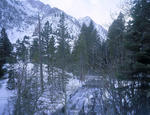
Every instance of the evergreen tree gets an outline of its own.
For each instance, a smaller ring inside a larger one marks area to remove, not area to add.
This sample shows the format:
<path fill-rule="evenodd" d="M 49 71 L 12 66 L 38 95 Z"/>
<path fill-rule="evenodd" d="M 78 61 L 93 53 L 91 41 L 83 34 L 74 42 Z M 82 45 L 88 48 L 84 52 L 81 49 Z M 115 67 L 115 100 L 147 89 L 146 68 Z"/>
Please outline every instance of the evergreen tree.
<path fill-rule="evenodd" d="M 65 106 L 64 104 L 65 112 L 64 111 L 65 115 L 67 115 L 67 99 L 66 88 L 67 76 L 65 75 L 65 71 L 67 68 L 68 62 L 69 64 L 70 54 L 70 47 L 68 42 L 68 38 L 70 38 L 69 33 L 68 35 L 67 29 L 65 25 L 65 16 L 63 12 L 60 16 L 60 19 L 57 32 L 59 33 L 57 33 L 58 37 L 58 42 L 57 53 L 56 51 L 58 65 L 61 69 L 62 70 L 61 73 L 61 77 L 62 91 L 63 91 L 65 95 L 64 99 L 65 97 Z"/>
<path fill-rule="evenodd" d="M 44 79 L 43 72 L 43 41 L 41 33 L 42 33 L 41 30 L 42 29 L 41 26 L 41 18 L 39 14 L 38 15 L 38 35 L 39 49 L 39 58 L 40 72 L 40 76 L 41 90 L 41 94 L 44 90 L 44 82 L 43 77 Z"/>
<path fill-rule="evenodd" d="M 127 41 L 126 46 L 129 52 L 129 57 L 128 59 L 130 60 L 127 66 L 129 67 L 129 71 L 125 73 L 130 76 L 127 77 L 131 79 L 138 80 L 139 78 L 144 81 L 149 81 L 149 80 L 148 76 L 150 71 L 150 65 L 149 67 L 150 61 L 150 40 L 149 42 L 150 33 L 149 35 L 150 29 L 150 16 L 148 11 L 150 10 L 150 3 L 146 0 L 137 0 L 139 1 L 135 1 L 134 7 L 131 10 L 131 15 L 133 20 L 129 22 L 127 30 L 127 36 L 126 34 Z"/>
<path fill-rule="evenodd" d="M 28 61 L 29 49 L 28 50 L 29 41 L 28 43 L 29 37 L 25 36 L 24 37 L 22 41 L 21 41 L 18 39 L 16 43 L 16 51 L 17 59 L 20 61 L 27 62 Z"/>
<path fill-rule="evenodd" d="M 75 44 L 74 49 L 72 55 L 75 55 L 75 56 L 73 56 L 74 59 L 77 63 L 75 65 L 78 63 L 80 65 L 81 64 L 85 65 L 81 67 L 80 70 L 82 70 L 83 71 L 84 70 L 84 72 L 83 73 L 81 71 L 80 74 L 81 76 L 84 76 L 85 74 L 89 73 L 89 74 L 93 74 L 96 73 L 96 70 L 100 68 L 98 68 L 100 66 L 98 65 L 99 62 L 98 62 L 98 58 L 100 57 L 98 56 L 98 52 L 100 52 L 98 51 L 99 49 L 98 49 L 101 44 L 101 42 L 99 38 L 96 29 L 94 28 L 94 25 L 92 21 L 90 22 L 90 25 L 88 27 L 84 24 L 82 25 L 81 32 L 79 36 L 79 38 Z M 81 73 L 83 74 L 84 73 L 84 75 L 81 75 Z M 76 69 L 79 69 L 78 67 Z M 81 63 L 79 63 L 80 61 Z M 85 55 L 83 56 L 83 55 Z M 82 58 L 84 58 L 82 59 Z M 81 60 L 83 60 L 81 61 Z M 85 68 L 83 69 L 83 68 Z M 82 58 L 81 58 L 82 57 Z M 81 68 L 82 68 L 82 69 Z"/>
<path fill-rule="evenodd" d="M 47 65 L 47 70 L 49 75 L 48 78 L 48 82 L 50 82 L 50 70 L 51 72 L 51 79 L 53 76 L 53 71 L 55 56 L 55 48 L 56 50 L 55 45 L 55 40 L 52 34 L 53 34 L 52 31 L 52 29 L 48 21 L 45 23 L 45 25 L 42 32 L 43 46 L 45 47 L 43 47 L 45 62 Z"/>
<path fill-rule="evenodd" d="M 48 61 L 47 63 L 48 63 L 48 71 L 51 71 L 51 74 L 50 74 L 51 75 L 51 78 L 52 80 L 56 80 L 54 79 L 54 68 L 56 64 L 55 60 L 56 61 L 56 55 L 55 55 L 56 48 L 55 48 L 55 40 L 53 36 L 51 36 L 49 43 L 48 43 L 47 54 L 48 56 L 47 56 L 47 61 Z M 50 79 L 47 80 L 50 82 Z M 51 82 L 54 82 L 54 81 L 51 81 Z M 50 69 L 50 70 L 49 70 Z M 50 78 L 50 77 L 49 77 Z"/>
<path fill-rule="evenodd" d="M 68 43 L 68 38 L 70 37 L 67 31 L 67 29 L 65 25 L 65 17 L 63 12 L 60 17 L 60 19 L 58 27 L 58 34 L 57 32 L 58 37 L 58 41 L 57 54 L 57 58 L 58 64 L 61 68 L 62 67 L 66 69 L 67 66 L 66 65 L 68 63 L 70 56 L 70 47 Z M 64 63 L 65 63 L 65 67 L 64 67 Z"/>
<path fill-rule="evenodd" d="M 106 42 L 107 42 L 108 54 L 108 63 L 107 68 L 109 72 L 109 73 L 113 74 L 114 77 L 114 74 L 118 74 L 118 70 L 124 61 L 125 55 L 124 40 L 124 33 L 125 25 L 124 16 L 121 12 L 118 17 L 112 24 L 109 28 L 108 33 L 108 38 Z"/>
<path fill-rule="evenodd" d="M 85 74 L 87 73 L 88 69 L 88 59 L 87 44 L 85 35 L 86 29 L 87 31 L 87 26 L 84 24 L 83 24 L 80 35 L 79 34 L 79 39 L 76 41 L 73 52 L 72 53 L 73 56 L 72 57 L 74 61 L 75 66 L 75 70 L 77 70 L 75 73 L 77 72 L 77 75 L 79 71 L 80 76 L 80 80 L 84 80 Z"/>
<path fill-rule="evenodd" d="M 88 45 L 87 49 L 88 47 L 87 53 L 88 51 L 88 60 L 90 68 L 89 66 L 89 68 L 92 73 L 92 74 L 96 73 L 97 69 L 99 69 L 98 66 L 99 66 L 98 63 L 98 57 L 99 59 L 98 53 L 98 51 L 99 53 L 98 48 L 101 44 L 100 38 L 98 36 L 97 30 L 96 30 L 92 21 L 91 21 L 89 26 L 88 29 L 88 34 L 90 35 L 87 35 L 87 47 Z"/>
<path fill-rule="evenodd" d="M 4 62 L 5 64 L 7 60 L 8 62 L 8 58 L 12 55 L 11 54 L 13 48 L 12 45 L 9 40 L 7 34 L 4 27 L 3 29 L 2 27 L 1 34 L 1 38 L 0 36 L 1 40 L 0 38 L 0 44 L 2 52 L 1 54 Z"/>
<path fill-rule="evenodd" d="M 54 64 L 55 58 L 55 50 L 56 52 L 55 44 L 55 40 L 53 36 L 50 38 L 49 44 L 48 53 L 49 55 L 50 53 L 50 60 L 49 58 L 50 62 L 54 63 L 52 65 Z"/>
<path fill-rule="evenodd" d="M 149 113 L 147 99 L 148 101 L 147 94 L 150 88 L 149 85 L 150 78 L 149 80 L 150 70 L 150 25 L 150 17 L 149 13 L 150 9 L 150 2 L 147 0 L 135 0 L 133 6 L 131 10 L 131 14 L 132 20 L 128 22 L 126 37 L 127 41 L 126 42 L 126 47 L 128 50 L 128 61 L 124 64 L 124 68 L 122 70 L 123 76 L 122 74 L 121 78 L 132 81 L 132 87 L 129 88 L 129 91 L 132 91 L 132 95 L 131 93 L 130 96 L 132 103 L 132 109 L 134 109 L 136 115 L 137 114 L 143 114 L 148 115 Z"/>
<path fill-rule="evenodd" d="M 3 76 L 4 72 L 3 65 L 10 62 L 10 58 L 12 53 L 13 47 L 11 43 L 8 38 L 7 34 L 5 30 L 5 28 L 2 28 L 1 32 L 0 41 L 0 76 Z"/>
<path fill-rule="evenodd" d="M 31 62 L 35 64 L 39 64 L 40 63 L 39 60 L 39 46 L 38 39 L 34 39 L 30 49 L 30 58 Z"/>
<path fill-rule="evenodd" d="M 42 32 L 43 46 L 44 46 L 43 49 L 44 55 L 46 59 L 46 63 L 48 64 L 48 63 L 53 61 L 54 59 L 56 47 L 55 49 L 55 40 L 53 34 L 52 29 L 48 21 L 45 23 L 45 24 L 44 28 Z"/>
<path fill-rule="evenodd" d="M 43 46 L 42 44 L 43 48 L 42 51 L 44 56 L 43 56 L 46 60 L 45 64 L 46 63 L 48 63 L 49 59 L 49 45 L 50 35 L 52 32 L 52 28 L 50 26 L 49 22 L 47 21 L 44 26 L 42 32 L 41 37 L 42 35 L 42 42 Z"/>

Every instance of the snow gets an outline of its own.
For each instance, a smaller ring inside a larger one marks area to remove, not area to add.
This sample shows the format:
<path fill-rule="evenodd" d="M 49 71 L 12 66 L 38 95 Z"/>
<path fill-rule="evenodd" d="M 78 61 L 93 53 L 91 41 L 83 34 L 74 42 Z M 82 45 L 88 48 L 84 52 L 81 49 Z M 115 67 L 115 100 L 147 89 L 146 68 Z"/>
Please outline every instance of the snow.
<path fill-rule="evenodd" d="M 18 0 L 18 4 L 15 3 L 17 2 L 11 2 L 16 0 L 7 0 L 9 4 L 13 6 L 17 11 L 22 13 L 21 14 L 22 20 L 18 20 L 17 24 L 15 23 L 16 24 L 12 23 L 15 21 L 10 22 L 10 26 L 13 25 L 11 26 L 13 27 L 8 27 L 7 32 L 11 42 L 15 43 L 17 39 L 22 39 L 26 35 L 30 37 L 31 41 L 34 39 L 33 34 L 35 31 L 36 26 L 37 28 L 37 21 L 38 23 L 37 16 L 38 12 L 39 12 L 44 16 L 42 20 L 42 26 L 44 26 L 45 22 L 48 21 L 52 24 L 53 32 L 56 32 L 59 23 L 60 17 L 61 16 L 55 16 L 55 14 L 59 14 L 63 12 L 63 11 L 56 8 L 47 7 L 51 12 L 48 13 L 48 14 L 44 11 L 41 12 L 41 9 L 33 6 L 32 2 L 29 0 Z M 70 73 L 65 73 L 70 76 L 67 83 L 66 87 L 67 95 L 68 99 L 72 101 L 71 103 L 77 107 L 74 110 L 70 111 L 74 112 L 73 111 L 77 113 L 76 109 L 81 109 L 83 104 L 84 105 L 88 105 L 93 97 L 93 93 L 100 90 L 96 89 L 92 89 L 84 88 L 83 85 L 85 83 L 82 83 L 78 80 L 76 76 L 74 76 Z M 38 101 L 39 101 L 39 108 L 46 108 L 44 111 L 48 113 L 53 112 L 57 110 L 62 108 L 64 104 L 64 93 L 60 92 L 52 92 L 57 95 L 55 95 L 56 102 L 52 104 L 51 105 L 52 102 L 50 98 L 51 94 L 49 88 L 52 88 L 46 86 L 45 91 L 40 97 Z M 73 17 L 66 14 L 65 15 L 65 24 L 67 28 L 67 32 L 70 34 L 71 38 L 69 38 L 69 43 L 72 49 L 73 47 L 75 42 L 78 38 L 82 24 L 85 23 L 89 26 L 89 23 L 92 19 L 89 17 L 77 20 L 77 19 Z M 6 88 L 7 86 L 7 79 L 0 81 L 0 86 L 1 84 L 0 91 L 0 102 L 0 115 L 5 111 L 6 113 L 4 114 L 7 114 L 9 108 L 8 105 L 8 101 L 13 95 L 13 91 L 11 91 Z M 101 39 L 105 39 L 107 33 L 103 27 L 95 23 L 94 22 L 95 27 L 98 31 L 100 36 L 101 36 Z M 27 74 L 29 75 L 33 74 L 33 70 L 32 72 L 33 67 L 34 67 L 32 63 L 28 63 L 27 66 Z M 19 73 L 23 66 L 23 65 L 22 61 L 13 66 L 17 70 Z M 44 79 L 45 85 L 47 82 L 47 76 L 46 67 L 47 66 L 43 65 L 44 71 Z M 53 74 L 55 75 L 53 76 L 58 77 L 58 72 L 61 71 L 60 69 L 56 68 L 55 69 L 57 72 Z M 36 74 L 37 78 L 39 76 L 39 72 L 37 72 Z M 37 115 L 40 115 L 40 113 L 37 113 Z M 4 18 L 5 20 L 5 17 L 1 17 Z M 88 111 L 87 109 L 86 112 Z"/>
<path fill-rule="evenodd" d="M 71 50 L 73 48 L 75 40 L 79 39 L 78 38 L 78 36 L 80 32 L 81 27 L 78 22 L 78 20 L 72 17 L 67 17 L 67 16 L 66 14 L 65 21 L 65 25 L 67 29 L 68 34 L 69 32 L 70 38 L 68 38 L 69 43 L 71 47 Z M 42 25 L 44 25 L 48 20 L 51 26 L 52 26 L 53 32 L 57 32 L 56 31 L 58 28 L 58 26 L 60 18 L 58 15 L 58 17 L 53 15 L 56 13 L 54 13 L 50 14 L 50 15 L 45 17 L 42 22 Z M 57 13 L 60 14 L 60 11 Z"/>
<path fill-rule="evenodd" d="M 28 36 L 28 35 L 32 36 L 33 34 L 34 29 L 35 29 L 34 25 L 32 25 L 28 27 L 24 26 L 27 27 L 25 29 L 21 28 L 19 29 L 15 27 L 13 29 L 7 30 L 7 32 L 11 42 L 13 43 L 17 42 L 15 41 L 19 39 L 21 40 L 25 37 L 23 36 Z"/>
<path fill-rule="evenodd" d="M 57 90 L 53 90 L 54 86 L 53 88 L 52 84 L 49 85 L 47 81 L 48 80 L 47 76 L 48 77 L 46 66 L 46 65 L 43 64 L 43 70 L 44 80 L 45 88 L 43 94 L 41 95 L 40 96 L 38 100 L 38 110 L 40 110 L 36 112 L 35 115 L 40 115 L 44 112 L 48 114 L 49 115 L 53 112 L 54 112 L 60 109 L 64 106 L 65 100 L 65 94 L 61 91 Z M 67 97 L 69 98 L 71 94 L 75 93 L 76 92 L 78 88 L 82 87 L 82 83 L 78 80 L 76 76 L 75 76 L 71 73 L 65 72 L 68 77 L 68 81 L 66 87 Z M 28 75 L 32 75 L 33 73 L 33 68 L 35 67 L 32 63 L 28 63 L 27 66 L 27 73 Z M 14 67 L 18 72 L 20 72 L 22 67 L 25 65 L 20 61 L 20 62 L 17 63 L 19 64 L 15 64 Z M 55 69 L 53 70 L 57 72 L 54 72 L 54 77 L 57 79 L 59 76 L 59 72 L 61 72 L 61 69 L 57 68 L 53 68 Z M 41 78 L 39 76 L 39 72 L 37 72 L 36 75 L 37 78 Z"/>
<path fill-rule="evenodd" d="M 107 32 L 101 25 L 97 24 L 88 16 L 87 16 L 83 18 L 80 18 L 78 19 L 81 26 L 83 25 L 83 23 L 87 25 L 85 26 L 89 26 L 91 21 L 92 21 L 94 25 L 96 30 L 97 30 L 99 37 L 100 35 L 100 40 L 102 40 L 102 41 L 107 39 Z"/>
<path fill-rule="evenodd" d="M 70 111 L 74 110 L 78 110 L 78 112 L 82 110 L 81 109 L 83 108 L 84 105 L 84 112 L 87 113 L 88 113 L 90 109 L 89 110 L 89 105 L 92 105 L 92 100 L 95 96 L 95 93 L 102 94 L 100 93 L 101 91 L 102 90 L 95 88 L 86 88 L 82 87 L 78 89 L 76 93 L 72 95 L 73 96 L 69 99 L 68 106 L 68 111 L 70 114 Z M 101 99 L 101 97 L 99 94 L 98 99 Z"/>
<path fill-rule="evenodd" d="M 70 95 L 75 92 L 78 88 L 82 87 L 82 85 L 81 81 L 77 80 L 79 79 L 70 78 L 68 83 L 66 87 L 67 87 L 67 95 Z"/>
<path fill-rule="evenodd" d="M 51 114 L 49 113 L 55 112 L 55 111 L 60 109 L 64 106 L 65 102 L 65 95 L 62 91 L 58 91 L 56 90 L 52 92 L 51 91 L 50 89 L 52 89 L 52 87 L 47 87 L 49 86 L 45 87 L 45 89 L 44 93 L 40 97 L 38 101 L 39 105 L 38 108 L 41 109 L 41 112 L 37 112 L 36 115 L 40 115 L 42 111 L 43 111 L 49 115 Z M 66 93 L 68 98 L 69 98 L 71 94 L 75 93 L 79 87 L 82 87 L 82 85 L 80 81 L 74 76 L 70 73 L 65 72 L 67 73 L 66 74 L 70 76 L 70 77 L 66 86 Z M 47 81 L 46 76 L 47 76 L 45 72 L 45 84 Z M 54 73 L 55 77 L 58 77 L 58 73 Z M 59 71 L 61 70 L 56 68 L 54 69 L 57 69 Z"/>
<path fill-rule="evenodd" d="M 89 76 L 91 75 L 86 76 L 87 81 L 86 81 L 83 83 L 78 80 L 76 76 L 75 76 L 71 73 L 65 72 L 65 74 L 70 77 L 68 77 L 68 81 L 66 85 L 67 103 L 67 110 L 69 114 L 70 115 L 78 115 L 78 114 L 83 108 L 84 106 L 84 112 L 87 113 L 90 111 L 91 111 L 91 106 L 94 106 L 94 110 L 97 112 L 97 115 L 101 115 L 100 111 L 102 106 L 102 100 L 107 100 L 108 97 L 109 99 L 109 94 L 106 94 L 109 92 L 103 93 L 101 92 L 105 92 L 100 88 L 91 88 L 87 85 L 85 85 L 93 80 L 97 81 L 99 79 L 101 80 L 102 77 L 100 76 Z M 43 112 L 49 115 L 52 115 L 50 114 L 59 110 L 64 106 L 65 102 L 65 94 L 61 91 L 56 90 L 52 90 L 52 85 L 48 85 L 47 82 L 47 72 L 46 65 L 43 65 L 44 76 L 44 80 L 45 88 L 43 94 L 41 95 L 40 96 L 38 100 L 38 110 L 35 114 L 35 115 L 39 115 L 43 114 Z M 8 90 L 6 87 L 7 83 L 7 79 L 0 81 L 0 83 L 2 87 L 0 87 L 0 92 L 4 92 L 0 94 L 0 107 L 1 105 L 0 111 L 0 115 L 5 111 L 7 115 L 7 109 L 11 109 L 12 111 L 12 107 L 8 108 L 8 98 L 9 100 L 12 94 L 13 96 L 13 91 Z M 27 66 L 27 74 L 30 74 L 30 76 L 33 72 L 34 65 L 32 63 L 28 63 Z M 19 64 L 14 65 L 14 68 L 19 71 L 22 68 L 23 64 L 22 62 L 17 63 Z M 59 74 L 57 73 L 61 72 L 61 69 L 57 68 L 54 68 L 55 71 L 54 76 L 57 78 Z M 97 104 L 93 105 L 93 99 L 95 99 L 96 103 Z M 36 75 L 36 79 L 39 75 L 39 74 L 37 71 Z M 102 81 L 98 83 L 104 84 L 102 82 Z M 103 98 L 104 96 L 105 98 L 105 99 Z M 2 98 L 5 97 L 4 99 Z"/>
<path fill-rule="evenodd" d="M 37 21 L 38 23 L 37 16 L 39 11 L 42 16 L 42 26 L 44 26 L 45 22 L 48 21 L 52 24 L 53 31 L 55 32 L 58 27 L 58 22 L 59 24 L 60 17 L 58 14 L 61 14 L 63 11 L 56 8 L 52 8 L 48 5 L 46 5 L 39 1 L 22 0 L 18 0 L 17 3 L 13 0 L 7 0 L 10 5 L 16 9 L 19 13 L 18 15 L 21 16 L 22 19 L 18 20 L 18 22 L 17 23 L 13 21 L 11 22 L 10 20 L 9 28 L 7 29 L 8 35 L 11 41 L 11 42 L 16 43 L 14 42 L 18 39 L 23 39 L 23 38 L 25 35 L 30 36 L 33 40 L 32 36 L 37 26 Z M 74 42 L 78 39 L 78 35 L 79 35 L 82 24 L 85 23 L 86 23 L 88 26 L 91 20 L 94 22 L 95 27 L 97 30 L 99 34 L 101 39 L 106 39 L 106 35 L 107 31 L 100 25 L 96 24 L 90 17 L 87 17 L 80 19 L 79 20 L 65 13 L 65 24 L 67 28 L 67 30 L 71 37 L 69 41 L 71 48 L 74 46 Z M 5 17 L 1 17 L 5 19 L 6 21 Z M 10 13 L 13 14 L 13 13 L 14 12 Z M 9 12 L 11 12 L 10 10 Z M 57 17 L 56 15 L 57 14 Z"/>
<path fill-rule="evenodd" d="M 0 115 L 4 115 L 2 114 L 6 115 L 10 114 L 8 113 L 12 111 L 12 108 L 9 103 L 10 98 L 13 96 L 13 91 L 7 89 L 7 83 L 8 79 L 3 79 L 5 80 L 0 80 Z"/>
<path fill-rule="evenodd" d="M 91 21 L 93 20 L 88 16 L 81 18 L 78 19 L 80 24 L 81 25 L 86 24 L 86 26 L 89 26 Z"/>

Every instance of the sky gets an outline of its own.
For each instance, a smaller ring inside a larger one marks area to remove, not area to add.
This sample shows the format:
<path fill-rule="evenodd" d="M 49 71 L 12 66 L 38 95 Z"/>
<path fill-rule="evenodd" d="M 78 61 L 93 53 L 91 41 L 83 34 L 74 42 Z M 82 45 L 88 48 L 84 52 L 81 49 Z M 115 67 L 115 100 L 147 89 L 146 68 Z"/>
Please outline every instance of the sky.
<path fill-rule="evenodd" d="M 68 14 L 78 19 L 83 17 L 88 16 L 92 18 L 97 24 L 101 24 L 101 25 L 106 27 L 112 23 L 112 17 L 114 17 L 114 15 L 117 15 L 116 12 L 119 12 L 121 1 L 122 0 L 40 0 L 42 1 L 46 4 L 48 4 L 52 7 L 56 7 L 64 11 Z"/>

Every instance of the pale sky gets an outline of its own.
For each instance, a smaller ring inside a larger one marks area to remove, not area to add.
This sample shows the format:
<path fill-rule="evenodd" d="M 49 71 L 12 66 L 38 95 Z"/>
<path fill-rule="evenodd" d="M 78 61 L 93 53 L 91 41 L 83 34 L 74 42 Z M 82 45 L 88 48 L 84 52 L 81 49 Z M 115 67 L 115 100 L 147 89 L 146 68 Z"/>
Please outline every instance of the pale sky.
<path fill-rule="evenodd" d="M 47 4 L 48 4 L 52 7 L 56 7 L 64 11 L 68 14 L 78 19 L 79 18 L 87 16 L 90 16 L 95 22 L 104 26 L 107 28 L 107 25 L 111 23 L 112 21 L 111 14 L 117 11 L 118 13 L 119 11 L 119 7 L 121 3 L 121 0 L 40 0 L 42 1 Z"/>

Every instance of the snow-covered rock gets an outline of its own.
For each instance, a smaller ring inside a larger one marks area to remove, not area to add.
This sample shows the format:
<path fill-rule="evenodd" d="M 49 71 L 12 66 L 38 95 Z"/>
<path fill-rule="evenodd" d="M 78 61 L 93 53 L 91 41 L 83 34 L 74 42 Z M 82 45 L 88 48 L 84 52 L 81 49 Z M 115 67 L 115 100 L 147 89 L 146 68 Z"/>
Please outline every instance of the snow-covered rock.
<path fill-rule="evenodd" d="M 63 11 L 55 7 L 53 8 L 49 5 L 47 5 L 38 0 L 0 0 L 0 29 L 3 27 L 5 27 L 8 33 L 9 39 L 10 37 L 11 42 L 15 42 L 17 39 L 21 39 L 26 35 L 28 36 L 32 36 L 37 26 L 38 19 L 37 21 L 38 14 L 39 12 L 41 16 L 42 14 L 42 24 L 43 26 L 46 21 L 49 21 L 52 26 L 54 32 L 57 29 L 60 18 L 60 14 L 63 12 L 64 12 L 65 16 L 65 24 L 67 28 L 67 30 L 70 35 L 70 45 L 72 46 L 74 45 L 74 41 L 77 39 L 80 32 L 81 27 L 83 23 L 89 24 L 90 21 L 93 21 L 94 25 L 98 32 L 101 39 L 101 40 L 106 39 L 106 36 L 107 32 L 101 25 L 97 24 L 89 17 L 87 17 L 80 19 L 79 20 L 67 14 Z"/>
<path fill-rule="evenodd" d="M 69 99 L 68 100 L 67 107 L 67 111 L 69 115 L 110 115 L 111 112 L 111 115 L 115 115 L 112 105 L 111 101 L 109 101 L 110 97 L 107 96 L 107 93 L 105 89 L 104 90 L 103 82 L 101 78 L 99 80 L 97 85 L 97 79 L 94 78 L 95 77 L 97 78 L 97 76 L 93 76 L 92 75 L 93 79 L 90 79 L 84 83 L 86 84 L 84 85 L 83 86 L 78 88 L 75 92 L 71 94 Z M 90 84 L 88 83 L 91 82 Z"/>
<path fill-rule="evenodd" d="M 107 30 L 104 29 L 101 25 L 97 24 L 88 16 L 87 16 L 83 18 L 80 18 L 79 21 L 80 25 L 84 24 L 83 23 L 87 25 L 85 26 L 89 26 L 91 21 L 92 21 L 94 25 L 96 30 L 98 31 L 98 36 L 99 34 L 100 38 L 102 41 L 107 39 Z"/>

